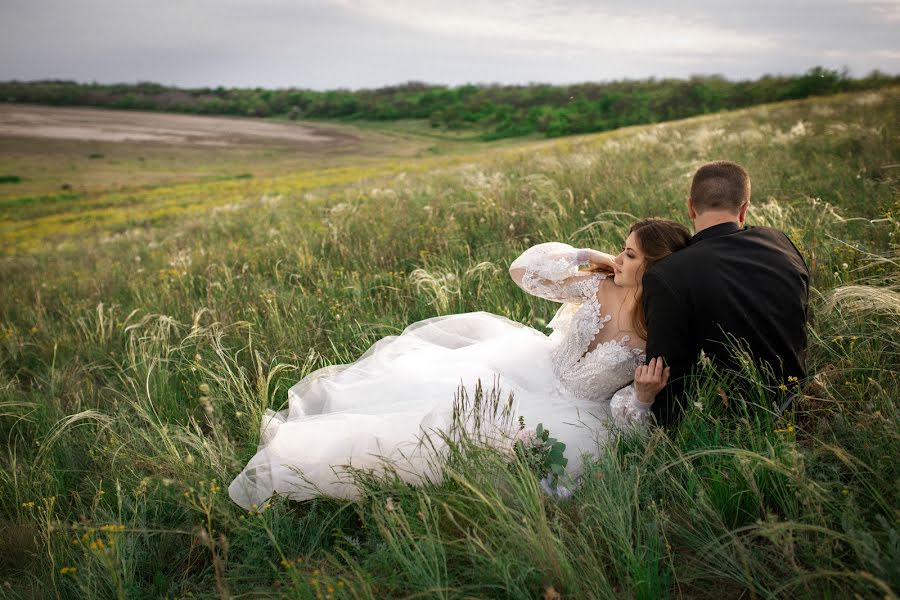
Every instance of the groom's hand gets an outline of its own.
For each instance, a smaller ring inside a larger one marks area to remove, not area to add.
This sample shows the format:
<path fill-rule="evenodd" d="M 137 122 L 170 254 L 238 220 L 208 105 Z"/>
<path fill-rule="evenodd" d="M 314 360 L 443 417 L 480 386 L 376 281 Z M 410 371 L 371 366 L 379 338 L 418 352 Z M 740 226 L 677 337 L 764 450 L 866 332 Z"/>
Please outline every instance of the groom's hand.
<path fill-rule="evenodd" d="M 647 404 L 652 404 L 656 396 L 665 386 L 669 378 L 670 370 L 669 366 L 663 367 L 663 361 L 661 357 L 650 359 L 650 362 L 646 365 L 642 365 L 636 368 L 634 378 L 634 383 L 637 399 L 641 402 Z"/>

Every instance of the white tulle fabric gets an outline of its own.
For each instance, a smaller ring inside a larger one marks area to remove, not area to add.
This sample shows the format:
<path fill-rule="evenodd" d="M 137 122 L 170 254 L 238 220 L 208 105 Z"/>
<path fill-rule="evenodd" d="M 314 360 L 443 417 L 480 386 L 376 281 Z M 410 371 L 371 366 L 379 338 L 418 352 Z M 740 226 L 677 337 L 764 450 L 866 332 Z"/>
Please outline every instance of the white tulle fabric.
<path fill-rule="evenodd" d="M 453 421 L 454 398 L 463 386 L 471 398 L 477 383 L 507 399 L 511 393 L 511 417 L 505 421 L 517 429 L 517 416 L 522 415 L 528 428 L 540 423 L 565 444 L 571 475 L 577 477 L 582 469 L 581 455 L 596 453 L 612 425 L 631 426 L 647 421 L 648 408 L 637 401 L 629 383 L 642 356 L 624 337 L 587 349 L 608 318 L 602 315 L 596 293 L 604 275 L 577 271 L 578 251 L 567 244 L 551 243 L 531 247 L 513 262 L 509 273 L 527 293 L 564 303 L 550 324 L 551 336 L 499 315 L 478 312 L 435 317 L 412 324 L 399 335 L 382 338 L 354 363 L 324 368 L 310 374 L 289 390 L 287 410 L 267 412 L 262 422 L 259 450 L 229 487 L 230 498 L 246 509 L 260 508 L 275 493 L 298 501 L 320 495 L 352 499 L 360 495 L 346 467 L 378 471 L 387 465 L 409 484 L 440 479 L 439 456 L 444 444 L 438 432 L 446 432 Z M 511 445 L 513 429 L 496 432 L 497 445 Z"/>

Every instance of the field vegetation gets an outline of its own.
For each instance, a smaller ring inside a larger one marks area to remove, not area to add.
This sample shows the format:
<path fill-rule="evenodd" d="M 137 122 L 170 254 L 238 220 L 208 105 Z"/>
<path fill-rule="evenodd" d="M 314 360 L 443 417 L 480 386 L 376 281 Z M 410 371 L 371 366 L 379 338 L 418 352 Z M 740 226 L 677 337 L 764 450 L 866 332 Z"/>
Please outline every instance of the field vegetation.
<path fill-rule="evenodd" d="M 798 598 L 896 598 L 900 583 L 898 372 L 900 368 L 900 144 L 900 87 L 791 102 L 593 135 L 519 144 L 487 152 L 270 178 L 242 179 L 41 200 L 4 201 L 0 282 L 0 432 L 6 442 L 0 460 L 0 595 L 11 598 Z M 691 175 L 698 165 L 715 158 L 736 159 L 754 176 L 749 221 L 785 230 L 805 255 L 812 275 L 809 382 L 784 382 L 783 394 L 800 387 L 800 398 L 785 415 L 771 414 L 772 394 L 736 398 L 712 373 L 698 382 L 687 417 L 677 430 L 621 431 L 586 464 L 585 476 L 571 500 L 556 501 L 542 492 L 527 460 L 503 456 L 464 440 L 444 465 L 444 484 L 416 488 L 360 473 L 363 501 L 274 502 L 262 512 L 246 512 L 232 503 L 224 490 L 256 450 L 261 414 L 284 406 L 288 387 L 315 368 L 354 360 L 375 341 L 430 316 L 484 309 L 543 329 L 557 305 L 523 294 L 507 276 L 509 262 L 531 244 L 553 240 L 614 251 L 634 218 L 653 215 L 687 222 L 684 203 Z M 724 402 L 739 406 L 738 417 L 725 415 Z"/>

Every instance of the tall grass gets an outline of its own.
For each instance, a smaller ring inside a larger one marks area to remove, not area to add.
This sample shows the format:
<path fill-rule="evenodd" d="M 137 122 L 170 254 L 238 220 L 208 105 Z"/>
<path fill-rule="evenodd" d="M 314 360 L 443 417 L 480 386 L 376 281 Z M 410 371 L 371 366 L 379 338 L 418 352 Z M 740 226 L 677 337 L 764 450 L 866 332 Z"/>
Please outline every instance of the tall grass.
<path fill-rule="evenodd" d="M 526 145 L 464 164 L 388 173 L 351 184 L 264 197 L 265 181 L 250 180 L 233 189 L 242 206 L 213 214 L 189 210 L 162 225 L 120 225 L 45 238 L 38 227 L 16 229 L 13 253 L 0 260 L 0 433 L 6 441 L 0 462 L 0 593 L 9 598 L 159 597 L 424 598 L 895 597 L 900 583 L 898 366 L 900 362 L 900 278 L 897 123 L 900 89 L 778 105 L 607 134 Z M 692 408 L 677 431 L 620 432 L 588 462 L 579 489 L 570 501 L 557 502 L 542 493 L 526 462 L 467 443 L 443 465 L 443 484 L 411 487 L 393 479 L 358 475 L 366 493 L 361 502 L 275 502 L 261 512 L 244 513 L 223 492 L 255 450 L 264 410 L 283 407 L 288 387 L 315 368 L 352 361 L 373 343 L 422 317 L 483 309 L 543 328 L 556 306 L 521 293 L 505 274 L 508 263 L 529 245 L 551 239 L 603 249 L 618 248 L 632 219 L 652 214 L 686 222 L 684 203 L 690 175 L 700 163 L 723 156 L 745 164 L 753 176 L 754 202 L 748 219 L 784 229 L 804 253 L 812 271 L 809 365 L 814 376 L 787 414 L 748 411 L 741 417 L 725 416 L 723 402 L 743 402 L 712 374 L 697 385 Z M 191 186 L 191 206 L 217 205 L 220 187 Z"/>

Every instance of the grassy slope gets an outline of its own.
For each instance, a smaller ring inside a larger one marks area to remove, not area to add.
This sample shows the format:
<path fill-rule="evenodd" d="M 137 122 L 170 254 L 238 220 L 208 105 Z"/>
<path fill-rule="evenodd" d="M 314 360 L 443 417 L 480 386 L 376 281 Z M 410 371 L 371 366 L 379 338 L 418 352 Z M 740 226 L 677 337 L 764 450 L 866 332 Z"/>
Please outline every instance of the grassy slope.
<path fill-rule="evenodd" d="M 568 597 L 798 597 L 893 596 L 898 588 L 898 344 L 900 325 L 897 266 L 899 89 L 884 92 L 783 104 L 600 135 L 526 144 L 500 152 L 334 173 L 198 184 L 77 199 L 62 211 L 48 203 L 25 203 L 4 213 L 4 245 L 11 254 L 0 260 L 0 431 L 8 442 L 0 463 L 0 576 L 10 597 L 225 597 L 485 597 L 536 598 L 550 588 Z M 254 451 L 262 412 L 284 405 L 286 388 L 315 367 L 353 360 L 377 339 L 432 315 L 483 309 L 540 327 L 556 306 L 524 295 L 505 276 L 505 266 L 529 244 L 550 240 L 615 249 L 634 216 L 655 215 L 685 220 L 683 201 L 691 173 L 701 162 L 721 156 L 743 162 L 755 177 L 751 221 L 785 229 L 807 256 L 814 278 L 810 365 L 818 375 L 788 420 L 721 418 L 716 381 L 703 382 L 694 409 L 676 435 L 622 436 L 588 468 L 584 486 L 572 502 L 557 505 L 543 497 L 523 465 L 497 466 L 497 456 L 472 452 L 448 465 L 446 484 L 421 490 L 372 481 L 370 495 L 360 503 L 278 503 L 258 517 L 232 506 L 223 489 Z"/>

